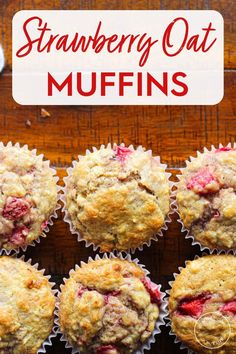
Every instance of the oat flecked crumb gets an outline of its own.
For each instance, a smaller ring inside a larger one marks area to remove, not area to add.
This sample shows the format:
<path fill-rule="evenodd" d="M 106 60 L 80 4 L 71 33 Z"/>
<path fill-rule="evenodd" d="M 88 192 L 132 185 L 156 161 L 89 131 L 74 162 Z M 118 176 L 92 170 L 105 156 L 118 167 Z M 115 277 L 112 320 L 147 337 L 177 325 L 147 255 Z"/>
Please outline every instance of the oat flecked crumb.
<path fill-rule="evenodd" d="M 80 157 L 79 161 L 73 169 L 71 175 L 67 181 L 67 189 L 66 200 L 68 213 L 74 226 L 80 233 L 84 239 L 100 247 L 102 251 L 110 251 L 114 249 L 125 250 L 138 247 L 149 241 L 163 226 L 170 207 L 170 195 L 169 184 L 165 169 L 156 158 L 152 157 L 148 152 L 120 146 L 103 148 L 88 155 Z"/>
<path fill-rule="evenodd" d="M 144 271 L 134 263 L 117 259 L 105 259 L 93 261 L 83 265 L 74 272 L 73 271 L 62 289 L 59 314 L 59 319 L 61 331 L 65 334 L 69 341 L 74 346 L 78 346 L 81 353 L 92 354 L 102 354 L 106 353 L 119 354 L 126 354 L 131 353 L 151 336 L 159 315 L 160 295 L 159 291 L 155 289 L 149 279 L 145 277 Z"/>

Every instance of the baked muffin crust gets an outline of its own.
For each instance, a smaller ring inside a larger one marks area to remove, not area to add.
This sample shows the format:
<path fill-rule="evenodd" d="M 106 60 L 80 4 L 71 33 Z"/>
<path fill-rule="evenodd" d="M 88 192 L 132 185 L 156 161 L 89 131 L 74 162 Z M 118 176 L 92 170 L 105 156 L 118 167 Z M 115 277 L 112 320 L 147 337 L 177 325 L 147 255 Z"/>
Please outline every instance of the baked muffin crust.
<path fill-rule="evenodd" d="M 57 194 L 56 183 L 54 179 L 52 171 L 50 170 L 48 161 L 43 161 L 41 156 L 35 156 L 33 152 L 27 149 L 9 145 L 7 146 L 0 146 L 0 248 L 12 249 L 27 245 L 39 237 L 43 230 L 47 225 L 47 221 L 55 209 L 57 200 Z"/>
<path fill-rule="evenodd" d="M 180 216 L 186 229 L 190 230 L 190 234 L 202 245 L 211 249 L 236 249 L 236 150 L 231 148 L 226 147 L 211 151 L 207 151 L 200 155 L 195 159 L 191 160 L 183 170 L 178 185 L 177 193 L 176 197 Z"/>
<path fill-rule="evenodd" d="M 209 255 L 197 259 L 193 261 L 188 261 L 186 265 L 177 276 L 172 286 L 169 301 L 169 311 L 172 329 L 178 338 L 197 353 L 216 354 L 231 354 L 236 353 L 236 257 L 232 255 Z"/>
<path fill-rule="evenodd" d="M 0 258 L 0 341 L 0 354 L 36 354 L 38 350 L 50 334 L 52 330 L 53 322 L 53 314 L 55 306 L 55 298 L 52 292 L 48 279 L 32 266 L 20 259 L 2 256 Z"/>
<path fill-rule="evenodd" d="M 145 342 L 151 335 L 153 331 L 159 315 L 160 293 L 145 275 L 144 271 L 134 263 L 118 259 L 103 259 L 84 263 L 72 273 L 62 288 L 59 307 L 59 321 L 61 330 L 73 347 L 78 347 L 81 353 L 108 354 L 122 354 L 131 353 Z"/>
<path fill-rule="evenodd" d="M 101 251 L 124 250 L 138 247 L 149 241 L 163 226 L 170 207 L 169 194 L 169 183 L 163 167 L 158 160 L 140 149 L 135 150 L 121 146 L 103 148 L 80 158 L 66 182 L 66 206 L 74 228 L 79 231 L 84 239 L 100 247 Z"/>

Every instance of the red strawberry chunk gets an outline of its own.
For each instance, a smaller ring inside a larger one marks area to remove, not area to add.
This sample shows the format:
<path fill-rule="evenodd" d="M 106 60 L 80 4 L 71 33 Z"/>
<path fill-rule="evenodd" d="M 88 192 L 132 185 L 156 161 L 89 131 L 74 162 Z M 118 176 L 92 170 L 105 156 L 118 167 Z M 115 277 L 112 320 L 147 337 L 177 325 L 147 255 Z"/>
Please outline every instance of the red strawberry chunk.
<path fill-rule="evenodd" d="M 201 294 L 195 297 L 191 297 L 183 299 L 181 301 L 178 307 L 178 313 L 181 315 L 185 316 L 189 316 L 193 317 L 198 318 L 200 317 L 203 311 L 204 304 L 211 298 L 211 295 L 207 293 L 208 294 Z"/>
<path fill-rule="evenodd" d="M 234 148 L 226 147 L 221 147 L 223 148 L 219 148 L 215 150 L 215 153 L 224 152 L 231 151 L 235 151 L 235 149 Z"/>
<path fill-rule="evenodd" d="M 77 294 L 78 295 L 76 296 L 81 297 L 84 293 L 85 292 L 90 290 L 82 286 L 78 289 Z"/>
<path fill-rule="evenodd" d="M 104 296 L 105 304 L 108 304 L 109 303 L 109 299 L 111 296 L 115 297 L 119 295 L 120 294 L 120 290 L 114 290 L 114 291 L 106 293 Z"/>
<path fill-rule="evenodd" d="M 234 315 L 236 315 L 236 300 L 235 300 L 228 302 L 219 309 L 223 312 L 229 312 L 233 314 Z"/>
<path fill-rule="evenodd" d="M 218 191 L 220 187 L 217 179 L 213 174 L 208 168 L 203 168 L 198 172 L 192 177 L 191 177 L 187 183 L 187 188 L 194 191 L 199 194 L 203 194 L 214 193 Z M 213 182 L 215 182 L 213 190 L 210 185 Z M 218 183 L 218 189 L 217 187 L 216 183 L 217 185 Z"/>
<path fill-rule="evenodd" d="M 109 291 L 106 295 L 110 296 L 114 296 L 115 297 L 119 295 L 120 294 L 120 290 L 115 290 L 110 292 Z"/>
<path fill-rule="evenodd" d="M 8 197 L 2 214 L 4 218 L 6 218 L 10 220 L 15 220 L 19 219 L 28 213 L 30 209 L 30 205 L 26 200 L 22 198 L 12 197 Z"/>
<path fill-rule="evenodd" d="M 159 305 L 161 301 L 160 293 L 157 287 L 155 287 L 151 281 L 151 280 L 146 277 L 145 277 L 141 279 L 142 282 L 148 292 L 150 296 L 152 304 L 153 303 L 155 303 Z"/>
<path fill-rule="evenodd" d="M 13 230 L 12 234 L 9 238 L 10 242 L 15 245 L 17 245 L 19 246 L 24 244 L 25 242 L 25 240 L 29 232 L 29 229 L 25 226 L 20 226 L 22 227 L 17 227 Z"/>
<path fill-rule="evenodd" d="M 131 154 L 132 152 L 133 151 L 128 148 L 122 146 L 118 146 L 114 149 L 116 157 L 116 158 L 120 160 L 122 162 L 124 162 L 127 156 Z"/>
<path fill-rule="evenodd" d="M 41 228 L 43 230 L 47 227 L 48 223 L 48 220 L 45 220 L 43 223 L 42 221 Z"/>
<path fill-rule="evenodd" d="M 101 346 L 96 349 L 96 354 L 120 354 L 119 350 L 116 347 L 112 345 L 108 345 L 104 346 Z"/>

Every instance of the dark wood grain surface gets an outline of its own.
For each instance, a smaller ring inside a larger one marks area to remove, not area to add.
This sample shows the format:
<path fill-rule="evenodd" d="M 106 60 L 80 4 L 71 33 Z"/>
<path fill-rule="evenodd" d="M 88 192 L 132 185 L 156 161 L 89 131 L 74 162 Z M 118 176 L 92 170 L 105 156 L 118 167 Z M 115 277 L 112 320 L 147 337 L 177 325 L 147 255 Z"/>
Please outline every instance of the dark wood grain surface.
<path fill-rule="evenodd" d="M 130 1 L 60 0 L 43 1 L 39 0 L 0 0 L 0 42 L 3 46 L 6 58 L 5 70 L 0 77 L 0 139 L 4 142 L 10 141 L 28 144 L 31 149 L 35 147 L 49 159 L 56 168 L 61 179 L 65 174 L 65 169 L 78 154 L 83 154 L 87 148 L 111 142 L 142 145 L 153 150 L 154 154 L 160 154 L 163 162 L 167 163 L 174 177 L 186 158 L 205 146 L 210 147 L 211 144 L 234 142 L 236 133 L 236 47 L 236 2 L 232 0 L 175 0 L 171 1 L 137 0 Z M 79 106 L 52 106 L 48 107 L 30 106 L 20 106 L 13 101 L 11 93 L 11 21 L 13 14 L 21 9 L 209 9 L 221 11 L 225 21 L 225 96 L 221 103 L 215 106 Z M 75 237 L 70 234 L 68 226 L 63 222 L 61 213 L 47 236 L 36 248 L 28 248 L 26 255 L 52 275 L 58 286 L 62 279 L 74 265 L 94 254 L 91 248 L 86 249 L 83 243 L 77 243 Z M 135 256 L 150 269 L 153 280 L 162 284 L 164 290 L 168 289 L 168 281 L 172 279 L 172 273 L 177 271 L 178 267 L 183 265 L 186 259 L 192 259 L 195 254 L 200 254 L 198 247 L 192 247 L 190 241 L 185 239 L 176 220 L 176 215 L 172 216 L 173 221 L 161 241 L 152 244 L 150 248 L 145 247 L 143 252 L 136 252 Z M 183 353 L 168 334 L 169 329 L 164 327 L 150 353 L 169 354 Z M 53 340 L 53 347 L 46 352 L 57 354 L 70 353 L 58 339 Z M 43 107 L 51 114 L 45 118 L 40 115 Z"/>

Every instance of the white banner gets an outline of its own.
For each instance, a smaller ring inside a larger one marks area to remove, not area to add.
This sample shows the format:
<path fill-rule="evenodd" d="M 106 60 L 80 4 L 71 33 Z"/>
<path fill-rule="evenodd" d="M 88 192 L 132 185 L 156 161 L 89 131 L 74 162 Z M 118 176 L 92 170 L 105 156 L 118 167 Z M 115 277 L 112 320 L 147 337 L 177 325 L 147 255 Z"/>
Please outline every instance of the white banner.
<path fill-rule="evenodd" d="M 218 103 L 223 97 L 224 85 L 224 72 L 223 17 L 216 11 L 114 11 L 51 11 L 18 11 L 13 18 L 13 97 L 17 103 L 28 105 L 130 105 L 185 105 L 193 104 L 210 105 Z"/>

